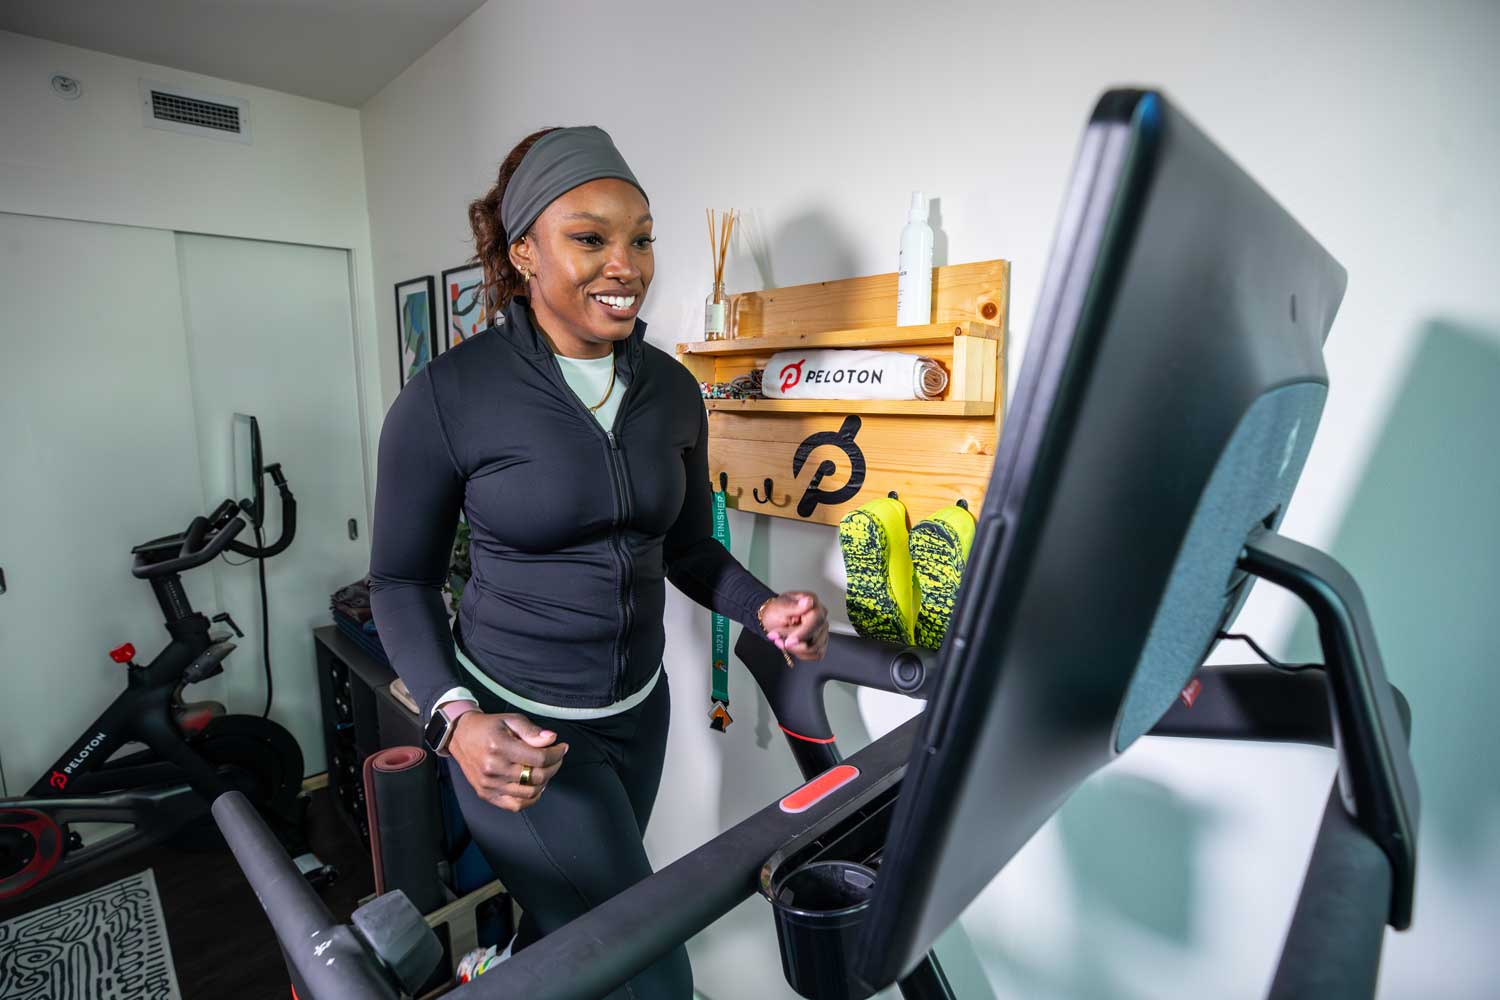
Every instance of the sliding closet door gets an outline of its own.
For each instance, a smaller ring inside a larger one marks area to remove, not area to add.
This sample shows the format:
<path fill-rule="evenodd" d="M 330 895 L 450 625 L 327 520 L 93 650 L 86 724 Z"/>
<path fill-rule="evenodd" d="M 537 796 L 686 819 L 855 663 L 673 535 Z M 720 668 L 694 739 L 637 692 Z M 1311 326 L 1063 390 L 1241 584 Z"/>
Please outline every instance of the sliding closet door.
<path fill-rule="evenodd" d="M 0 596 L 0 760 L 9 794 L 21 794 L 125 685 L 125 668 L 110 661 L 108 650 L 129 641 L 148 659 L 169 640 L 149 585 L 130 576 L 131 546 L 182 529 L 205 508 L 181 307 L 175 238 L 167 232 L 0 213 L 0 565 L 6 588 Z M 205 568 L 183 577 L 193 601 L 208 607 L 213 600 L 212 571 Z"/>
<path fill-rule="evenodd" d="M 297 500 L 297 534 L 290 550 L 266 562 L 274 691 L 272 717 L 291 729 L 303 748 L 308 774 L 324 770 L 312 627 L 329 623 L 329 594 L 368 572 L 367 496 L 358 400 L 348 254 L 342 250 L 206 236 L 178 235 L 177 243 L 204 487 L 216 500 L 232 492 L 233 414 L 253 414 L 259 422 L 266 462 L 280 462 Z M 259 586 L 255 566 L 219 564 L 220 603 L 247 633 L 229 670 L 230 708 L 259 714 L 265 699 Z M 268 480 L 267 542 L 280 533 L 279 503 Z"/>

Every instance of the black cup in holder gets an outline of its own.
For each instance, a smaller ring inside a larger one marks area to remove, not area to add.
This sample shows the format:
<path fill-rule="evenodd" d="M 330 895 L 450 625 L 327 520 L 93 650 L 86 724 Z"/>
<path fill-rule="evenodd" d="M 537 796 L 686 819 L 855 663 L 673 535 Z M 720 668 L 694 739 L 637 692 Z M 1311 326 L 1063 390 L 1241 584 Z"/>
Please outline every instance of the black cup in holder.
<path fill-rule="evenodd" d="M 772 903 L 785 976 L 791 987 L 808 1000 L 861 1000 L 871 994 L 854 989 L 848 972 L 854 959 L 860 923 L 869 907 L 876 876 L 871 868 L 851 861 L 825 860 L 802 865 L 774 877 L 768 897 Z"/>

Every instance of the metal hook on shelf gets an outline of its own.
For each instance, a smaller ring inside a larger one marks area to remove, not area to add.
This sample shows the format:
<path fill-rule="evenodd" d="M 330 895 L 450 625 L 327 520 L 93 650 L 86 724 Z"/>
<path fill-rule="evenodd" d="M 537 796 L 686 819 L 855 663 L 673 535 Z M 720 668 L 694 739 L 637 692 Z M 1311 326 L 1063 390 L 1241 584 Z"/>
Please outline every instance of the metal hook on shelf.
<path fill-rule="evenodd" d="M 738 499 L 743 493 L 742 487 L 736 487 L 733 493 L 729 491 L 727 472 L 721 471 L 718 476 L 719 485 L 718 489 L 714 489 L 713 485 L 710 486 L 712 492 L 722 493 L 726 496 L 726 500 L 731 499 Z"/>
<path fill-rule="evenodd" d="M 761 493 L 761 487 L 753 488 L 752 493 L 756 501 L 763 504 L 769 504 L 780 507 L 789 505 L 791 501 L 790 494 L 784 494 L 779 501 L 773 499 L 773 487 L 771 478 L 767 477 L 763 479 L 764 497 Z"/>

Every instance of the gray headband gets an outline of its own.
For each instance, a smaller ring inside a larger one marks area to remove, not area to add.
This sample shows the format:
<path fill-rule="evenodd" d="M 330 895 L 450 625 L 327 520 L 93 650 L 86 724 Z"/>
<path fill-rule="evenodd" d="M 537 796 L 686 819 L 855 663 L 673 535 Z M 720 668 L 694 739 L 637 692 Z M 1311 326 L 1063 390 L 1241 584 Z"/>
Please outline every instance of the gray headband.
<path fill-rule="evenodd" d="M 501 221 L 508 240 L 513 241 L 523 236 L 547 206 L 563 194 L 589 181 L 611 178 L 627 181 L 645 193 L 607 133 L 594 125 L 556 129 L 543 135 L 525 155 L 507 185 L 500 207 Z"/>

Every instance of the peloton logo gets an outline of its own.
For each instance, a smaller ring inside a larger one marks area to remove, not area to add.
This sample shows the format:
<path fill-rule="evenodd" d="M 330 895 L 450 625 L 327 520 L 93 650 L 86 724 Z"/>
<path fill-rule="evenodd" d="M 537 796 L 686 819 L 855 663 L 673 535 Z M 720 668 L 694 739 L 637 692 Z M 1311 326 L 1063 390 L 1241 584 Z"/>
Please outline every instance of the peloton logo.
<path fill-rule="evenodd" d="M 802 375 L 802 367 L 805 363 L 805 358 L 794 363 L 783 366 L 781 372 L 782 378 L 781 389 L 783 393 L 800 382 Z"/>
<path fill-rule="evenodd" d="M 81 765 L 107 738 L 106 733 L 98 732 L 65 767 L 63 771 L 64 776 L 71 775 L 75 769 Z M 65 786 L 67 777 L 63 777 L 63 785 L 57 785 L 58 775 L 55 771 L 52 780 L 53 784 L 60 788 Z"/>
<path fill-rule="evenodd" d="M 865 368 L 819 368 L 815 367 L 807 371 L 805 381 L 809 384 L 879 384 L 883 382 L 884 371 Z M 804 381 L 802 368 L 808 359 L 804 358 L 794 363 L 783 365 L 780 372 L 781 382 L 780 388 L 783 393 Z"/>
<path fill-rule="evenodd" d="M 53 771 L 50 777 L 50 782 L 51 786 L 60 790 L 66 788 L 68 781 L 68 775 L 62 772 Z"/>

